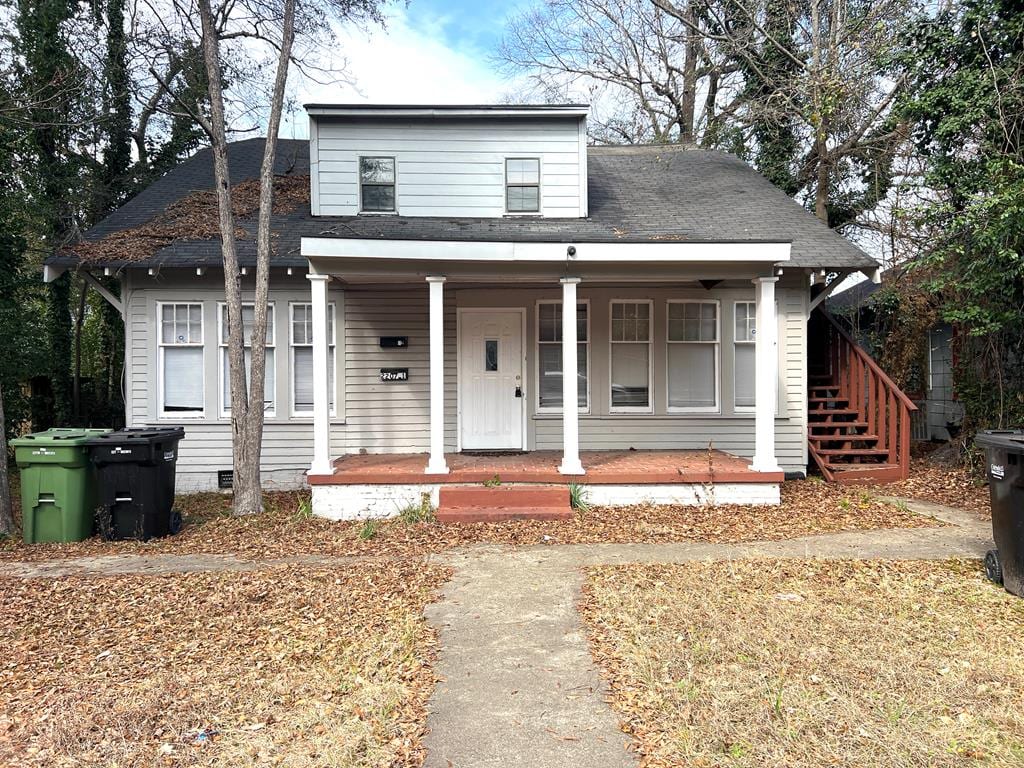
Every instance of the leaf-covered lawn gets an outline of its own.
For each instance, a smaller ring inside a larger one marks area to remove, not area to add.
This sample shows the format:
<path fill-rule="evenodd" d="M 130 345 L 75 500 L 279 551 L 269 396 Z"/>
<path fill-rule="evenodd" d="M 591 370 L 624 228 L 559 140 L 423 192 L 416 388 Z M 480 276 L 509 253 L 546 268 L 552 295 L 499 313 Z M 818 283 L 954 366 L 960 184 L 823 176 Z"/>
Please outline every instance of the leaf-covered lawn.
<path fill-rule="evenodd" d="M 587 543 L 652 543 L 682 541 L 732 542 L 781 539 L 837 531 L 930 526 L 940 524 L 899 506 L 878 501 L 863 490 L 808 480 L 783 483 L 781 506 L 663 506 L 593 507 L 565 521 L 525 521 L 443 525 L 431 522 L 408 522 L 398 519 L 368 525 L 361 522 L 334 522 L 310 516 L 308 494 L 300 492 L 266 494 L 266 513 L 245 518 L 230 516 L 230 497 L 215 492 L 179 497 L 177 505 L 184 514 L 184 527 L 177 536 L 146 542 L 108 542 L 95 538 L 82 543 L 23 545 L 18 537 L 0 541 L 0 559 L 36 560 L 85 555 L 128 553 L 228 553 L 250 558 L 305 554 L 417 557 L 475 543 L 521 545 Z"/>
<path fill-rule="evenodd" d="M 425 703 L 435 683 L 431 667 L 436 638 L 423 619 L 423 608 L 447 576 L 445 570 L 421 565 L 361 564 L 358 568 L 313 570 L 281 568 L 250 573 L 222 573 L 82 579 L 0 580 L 0 765 L 7 766 L 294 766 L 412 766 L 422 764 L 420 738 L 425 718 Z"/>
<path fill-rule="evenodd" d="M 591 634 L 594 655 L 610 682 L 613 704 L 641 753 L 643 766 L 792 766 L 796 768 L 830 766 L 1016 766 L 1024 764 L 1024 601 L 985 581 L 976 562 L 755 561 L 664 566 L 623 566 L 590 568 L 582 609 Z"/>

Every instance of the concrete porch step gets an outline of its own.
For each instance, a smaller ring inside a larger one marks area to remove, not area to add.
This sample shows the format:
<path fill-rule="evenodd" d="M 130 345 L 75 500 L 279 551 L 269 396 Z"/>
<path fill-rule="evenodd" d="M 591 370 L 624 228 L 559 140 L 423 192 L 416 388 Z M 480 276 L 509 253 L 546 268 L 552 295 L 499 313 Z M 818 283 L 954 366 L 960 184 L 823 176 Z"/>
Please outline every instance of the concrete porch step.
<path fill-rule="evenodd" d="M 552 485 L 524 485 L 499 486 L 469 485 L 446 485 L 441 487 L 436 520 L 443 522 L 482 522 L 521 519 L 550 520 L 571 518 L 573 514 L 568 486 Z"/>

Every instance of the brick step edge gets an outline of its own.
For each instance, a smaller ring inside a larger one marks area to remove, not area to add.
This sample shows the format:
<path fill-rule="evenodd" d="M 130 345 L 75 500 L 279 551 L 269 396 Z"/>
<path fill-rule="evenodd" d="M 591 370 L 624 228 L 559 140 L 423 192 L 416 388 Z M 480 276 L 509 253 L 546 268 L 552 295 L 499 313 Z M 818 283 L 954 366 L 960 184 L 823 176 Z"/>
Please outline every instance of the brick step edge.
<path fill-rule="evenodd" d="M 490 487 L 478 485 L 445 485 L 440 488 L 439 508 L 483 507 L 492 509 L 505 507 L 519 509 L 534 507 L 549 508 L 568 507 L 570 503 L 570 494 L 568 486 L 550 485 L 515 485 Z"/>
<path fill-rule="evenodd" d="M 571 519 L 573 515 L 573 509 L 567 505 L 563 507 L 506 507 L 502 508 L 470 506 L 460 507 L 438 508 L 436 515 L 437 521 L 443 523 L 459 523 L 498 522 L 512 520 L 560 520 Z"/>

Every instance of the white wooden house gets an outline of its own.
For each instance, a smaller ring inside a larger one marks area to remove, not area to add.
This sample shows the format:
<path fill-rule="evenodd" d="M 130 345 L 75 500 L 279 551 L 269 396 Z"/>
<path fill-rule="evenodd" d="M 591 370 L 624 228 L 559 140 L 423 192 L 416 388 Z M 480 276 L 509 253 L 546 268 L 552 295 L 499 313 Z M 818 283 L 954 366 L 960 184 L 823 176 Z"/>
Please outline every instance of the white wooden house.
<path fill-rule="evenodd" d="M 422 492 L 438 497 L 495 475 L 507 485 L 586 483 L 594 501 L 662 500 L 775 503 L 783 473 L 804 474 L 812 460 L 848 478 L 891 477 L 905 472 L 899 421 L 902 412 L 855 352 L 812 349 L 807 320 L 824 295 L 822 274 L 875 273 L 877 264 L 732 155 L 673 146 L 588 147 L 586 106 L 395 106 L 309 105 L 310 140 L 280 142 L 277 172 L 309 192 L 275 206 L 263 472 L 268 487 L 313 486 L 315 512 L 336 517 L 390 514 Z M 211 156 L 205 150 L 182 163 L 86 234 L 87 248 L 49 260 L 48 277 L 67 269 L 119 276 L 126 333 L 126 400 L 128 425 L 183 424 L 178 487 L 209 490 L 232 467 L 219 242 L 203 232 L 125 253 L 125 244 L 212 184 Z M 248 139 L 229 148 L 233 184 L 257 176 L 263 141 Z M 252 286 L 253 220 L 240 242 L 243 288 Z"/>

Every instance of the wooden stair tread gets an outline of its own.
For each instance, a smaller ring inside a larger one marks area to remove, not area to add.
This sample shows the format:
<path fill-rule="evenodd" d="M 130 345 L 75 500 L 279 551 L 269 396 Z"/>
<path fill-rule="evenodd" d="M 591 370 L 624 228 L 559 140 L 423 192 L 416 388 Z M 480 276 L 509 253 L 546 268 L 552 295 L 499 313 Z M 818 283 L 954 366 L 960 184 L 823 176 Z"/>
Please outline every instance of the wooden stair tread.
<path fill-rule="evenodd" d="M 496 522 L 506 520 L 550 520 L 569 519 L 573 516 L 568 485 L 539 485 L 527 484 L 488 486 L 480 484 L 455 485 L 442 485 L 440 490 L 439 505 L 436 515 L 439 522 Z"/>
<path fill-rule="evenodd" d="M 848 456 L 852 457 L 859 456 L 887 456 L 889 453 L 888 449 L 862 448 L 816 448 L 817 454 L 828 456 Z"/>
<path fill-rule="evenodd" d="M 860 415 L 860 411 L 853 409 L 840 409 L 811 409 L 807 412 L 809 416 L 828 415 Z"/>
<path fill-rule="evenodd" d="M 879 435 L 859 433 L 853 434 L 824 435 L 818 434 L 812 434 L 808 435 L 808 439 L 815 442 L 837 442 L 860 441 L 879 441 Z"/>
<path fill-rule="evenodd" d="M 496 508 L 489 506 L 467 506 L 454 508 L 439 508 L 436 514 L 436 519 L 443 523 L 458 523 L 497 522 L 511 520 L 558 520 L 571 519 L 573 515 L 572 507 L 510 507 Z"/>

